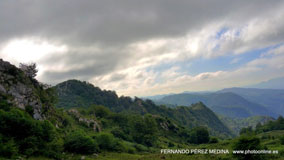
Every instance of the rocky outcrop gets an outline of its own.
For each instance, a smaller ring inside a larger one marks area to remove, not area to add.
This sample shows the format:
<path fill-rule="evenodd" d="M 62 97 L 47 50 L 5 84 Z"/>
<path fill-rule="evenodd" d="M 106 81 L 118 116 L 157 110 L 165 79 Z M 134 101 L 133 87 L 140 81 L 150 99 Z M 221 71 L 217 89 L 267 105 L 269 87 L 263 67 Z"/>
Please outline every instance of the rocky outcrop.
<path fill-rule="evenodd" d="M 161 122 L 160 124 L 161 128 L 162 128 L 167 131 L 169 130 L 169 126 L 168 128 L 169 124 L 166 122 Z"/>
<path fill-rule="evenodd" d="M 9 97 L 8 102 L 15 106 L 19 108 L 24 109 L 28 106 L 31 106 L 33 109 L 33 115 L 34 119 L 41 120 L 45 119 L 44 115 L 42 114 L 43 106 L 37 91 L 40 89 L 39 84 L 37 81 L 32 79 L 28 77 L 18 68 L 8 62 L 4 61 L 0 58 L 0 94 Z"/>
<path fill-rule="evenodd" d="M 93 115 L 94 117 L 94 119 L 86 118 L 81 115 L 78 111 L 79 110 L 74 109 L 70 109 L 69 111 L 68 109 L 68 113 L 73 116 L 74 116 L 75 119 L 80 123 L 82 123 L 88 127 L 90 127 L 96 132 L 101 132 L 101 127 L 97 121 L 96 120 L 95 114 Z"/>

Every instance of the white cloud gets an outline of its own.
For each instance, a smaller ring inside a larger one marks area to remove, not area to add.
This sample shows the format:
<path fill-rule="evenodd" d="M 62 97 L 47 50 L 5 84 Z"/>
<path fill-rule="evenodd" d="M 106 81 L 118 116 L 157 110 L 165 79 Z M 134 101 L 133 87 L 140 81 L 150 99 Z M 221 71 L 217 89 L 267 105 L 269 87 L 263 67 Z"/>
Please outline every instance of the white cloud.
<path fill-rule="evenodd" d="M 36 61 L 40 59 L 44 58 L 49 55 L 56 52 L 58 53 L 67 52 L 67 47 L 63 45 L 59 45 L 48 43 L 50 42 L 34 39 L 17 39 L 9 41 L 6 45 L 3 46 L 1 50 L 1 54 L 5 59 L 18 62 L 22 62 L 27 63 L 32 61 L 30 60 Z"/>
<path fill-rule="evenodd" d="M 116 89 L 116 87 L 112 86 L 119 94 L 130 95 L 135 95 L 140 96 L 161 94 L 166 93 L 179 93 L 185 91 L 201 91 L 216 90 L 224 88 L 233 87 L 238 87 L 245 86 L 257 83 L 262 81 L 267 80 L 281 76 L 284 76 L 284 58 L 283 54 L 279 54 L 271 56 L 263 57 L 253 60 L 234 70 L 230 71 L 225 71 L 207 72 L 201 73 L 195 76 L 190 75 L 179 71 L 179 68 L 173 67 L 165 71 L 160 74 L 154 73 L 149 73 L 145 71 L 139 71 L 145 75 L 136 79 L 135 76 L 131 76 L 123 80 L 124 84 L 129 84 L 121 90 L 119 84 Z M 273 51 L 277 52 L 283 47 L 279 47 Z M 159 83 L 155 83 L 157 79 L 163 79 Z M 152 83 L 146 83 L 150 81 Z"/>
<path fill-rule="evenodd" d="M 0 19 L 6 20 L 0 27 L 0 39 L 3 43 L 0 54 L 4 59 L 15 63 L 33 61 L 39 64 L 41 73 L 38 78 L 45 82 L 54 84 L 72 78 L 90 81 L 102 88 L 116 90 L 119 94 L 134 95 L 146 95 L 173 92 L 180 92 L 186 90 L 207 90 L 247 84 L 267 78 L 272 78 L 279 74 L 283 74 L 283 47 L 278 48 L 272 52 L 250 62 L 246 65 L 232 71 L 225 71 L 221 69 L 215 72 L 204 72 L 194 76 L 181 71 L 176 64 L 183 62 L 191 63 L 193 59 L 213 59 L 222 56 L 244 54 L 249 51 L 268 47 L 283 43 L 284 31 L 284 3 L 280 1 L 228 1 L 224 0 L 200 1 L 166 1 L 162 0 L 145 2 L 135 1 L 90 1 L 80 2 L 76 0 L 64 1 L 33 1 L 28 7 L 23 1 L 17 2 L 13 0 L 1 0 L 0 5 Z M 172 64 L 170 69 L 156 70 L 151 69 L 166 64 Z M 240 60 L 236 58 L 230 63 L 236 63 Z M 19 14 L 15 16 L 13 10 L 17 10 Z"/>

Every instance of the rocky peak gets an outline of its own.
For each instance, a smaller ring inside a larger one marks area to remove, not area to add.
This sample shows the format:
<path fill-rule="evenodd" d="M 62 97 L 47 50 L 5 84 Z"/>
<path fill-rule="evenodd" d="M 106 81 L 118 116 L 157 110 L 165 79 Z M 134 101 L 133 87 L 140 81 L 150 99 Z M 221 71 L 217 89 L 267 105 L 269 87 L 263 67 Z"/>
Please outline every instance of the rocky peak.
<path fill-rule="evenodd" d="M 39 95 L 37 94 L 41 91 L 43 91 L 43 88 L 39 86 L 41 85 L 34 79 L 29 78 L 31 77 L 26 76 L 22 70 L 13 65 L 8 62 L 4 61 L 0 58 L 0 100 L 2 100 L 4 96 L 9 97 L 8 102 L 15 106 L 19 108 L 24 109 L 29 106 L 33 108 L 33 118 L 39 120 L 45 119 L 45 116 L 43 114 L 43 105 L 45 105 L 41 100 Z"/>

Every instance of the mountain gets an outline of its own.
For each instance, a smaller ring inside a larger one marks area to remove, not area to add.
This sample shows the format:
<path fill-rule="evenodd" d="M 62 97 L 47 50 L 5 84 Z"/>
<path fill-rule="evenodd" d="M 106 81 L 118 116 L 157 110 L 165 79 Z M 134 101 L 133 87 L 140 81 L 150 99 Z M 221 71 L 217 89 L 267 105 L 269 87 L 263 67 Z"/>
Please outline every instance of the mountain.
<path fill-rule="evenodd" d="M 59 107 L 69 108 L 76 107 L 84 107 L 84 108 L 88 107 L 92 104 L 95 104 L 107 106 L 111 108 L 119 106 L 118 105 L 118 97 L 114 91 L 101 90 L 100 88 L 96 87 L 91 84 L 87 82 L 83 82 L 76 80 L 69 80 L 59 84 L 54 87 L 56 90 L 58 94 L 58 102 L 56 106 Z M 128 99 L 125 101 L 129 100 L 130 101 L 132 99 Z"/>
<path fill-rule="evenodd" d="M 154 101 L 158 101 L 163 98 L 167 96 L 174 95 L 175 95 L 174 93 L 171 93 L 167 94 L 163 94 L 151 96 L 140 97 L 143 99 L 149 99 Z M 185 91 L 181 93 L 197 94 L 205 94 L 212 93 L 212 91 L 198 91 L 194 92 L 190 91 Z"/>
<path fill-rule="evenodd" d="M 270 116 L 276 117 L 278 115 L 270 111 L 263 106 L 256 103 L 251 102 L 238 95 L 234 93 L 228 92 L 221 92 L 219 93 L 197 94 L 179 94 L 167 96 L 161 99 L 158 103 L 170 104 L 175 105 L 182 105 L 187 106 L 200 101 L 202 102 L 215 112 L 218 114 L 224 115 L 229 117 L 240 118 L 245 118 L 247 117 L 259 115 Z"/>
<path fill-rule="evenodd" d="M 230 92 L 237 94 L 252 102 L 258 103 L 259 104 L 265 107 L 270 110 L 270 111 L 279 114 L 277 115 L 284 115 L 284 89 L 265 89 L 247 88 L 229 88 L 219 91 L 219 93 L 223 93 Z"/>
<path fill-rule="evenodd" d="M 260 83 L 248 86 L 245 87 L 248 88 L 252 88 L 267 89 L 284 89 L 284 77 L 278 77 L 280 78 L 271 79 L 267 81 L 260 82 Z"/>
<path fill-rule="evenodd" d="M 80 107 L 87 108 L 93 104 L 98 105 L 102 105 L 107 107 L 111 110 L 115 112 L 122 113 L 132 113 L 144 115 L 148 113 L 165 117 L 167 117 L 186 127 L 192 128 L 198 126 L 204 126 L 208 127 L 211 134 L 216 135 L 223 135 L 223 137 L 230 136 L 231 134 L 230 130 L 223 124 L 213 112 L 202 103 L 194 104 L 189 107 L 184 107 L 170 108 L 156 105 L 150 100 L 143 100 L 136 97 L 133 99 L 129 97 L 123 97 L 125 96 L 118 97 L 115 92 L 112 91 L 102 90 L 96 87 L 89 83 L 76 80 L 69 80 L 54 86 L 58 94 L 58 100 L 57 107 L 69 108 L 76 107 Z"/>
<path fill-rule="evenodd" d="M 164 97 L 169 95 L 173 95 L 173 93 L 169 93 L 171 94 L 164 94 L 151 96 L 140 97 L 143 99 L 157 100 L 158 100 Z"/>

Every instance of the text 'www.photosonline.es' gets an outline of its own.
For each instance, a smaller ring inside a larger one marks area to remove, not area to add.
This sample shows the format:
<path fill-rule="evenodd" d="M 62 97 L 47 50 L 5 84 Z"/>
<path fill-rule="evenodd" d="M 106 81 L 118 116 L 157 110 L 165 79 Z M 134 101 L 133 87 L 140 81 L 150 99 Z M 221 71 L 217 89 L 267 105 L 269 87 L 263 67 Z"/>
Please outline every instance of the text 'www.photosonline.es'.
<path fill-rule="evenodd" d="M 246 154 L 244 155 L 251 154 L 278 154 L 278 150 L 234 150 L 230 151 L 229 149 L 161 149 L 160 153 L 163 154 L 231 154 L 229 153 L 236 154 Z"/>

